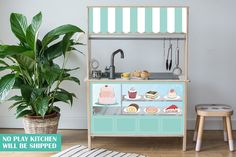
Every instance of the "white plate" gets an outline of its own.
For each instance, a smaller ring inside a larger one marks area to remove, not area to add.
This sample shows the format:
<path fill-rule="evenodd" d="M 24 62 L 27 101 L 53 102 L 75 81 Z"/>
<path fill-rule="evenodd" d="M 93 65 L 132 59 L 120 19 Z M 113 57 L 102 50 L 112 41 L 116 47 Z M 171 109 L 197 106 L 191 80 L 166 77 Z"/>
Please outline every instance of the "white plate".
<path fill-rule="evenodd" d="M 160 96 L 158 96 L 158 97 L 154 99 L 148 98 L 144 95 L 144 99 L 149 100 L 156 100 L 160 98 Z"/>
<path fill-rule="evenodd" d="M 129 98 L 128 94 L 127 96 L 126 94 L 124 98 L 128 100 L 137 100 L 141 99 L 141 96 L 139 95 L 136 96 L 136 98 Z"/>
<path fill-rule="evenodd" d="M 169 98 L 168 96 L 164 96 L 164 99 L 169 100 L 178 100 L 182 98 L 179 96 L 174 97 L 176 98 Z"/>
<path fill-rule="evenodd" d="M 158 109 L 156 113 L 149 113 L 146 111 L 146 107 L 144 110 L 145 113 L 150 114 L 156 114 L 160 112 L 160 110 L 161 109 L 157 108 Z"/>
<path fill-rule="evenodd" d="M 127 112 L 127 108 L 128 107 L 124 108 L 124 112 L 128 113 L 133 114 L 140 112 L 140 107 L 137 112 Z"/>
<path fill-rule="evenodd" d="M 163 112 L 167 114 L 177 114 L 181 113 L 181 110 L 180 109 L 176 109 L 179 111 L 175 112 L 169 112 L 165 110 L 167 109 L 164 109 Z"/>
<path fill-rule="evenodd" d="M 130 77 L 121 77 L 121 79 L 128 80 L 130 80 Z"/>

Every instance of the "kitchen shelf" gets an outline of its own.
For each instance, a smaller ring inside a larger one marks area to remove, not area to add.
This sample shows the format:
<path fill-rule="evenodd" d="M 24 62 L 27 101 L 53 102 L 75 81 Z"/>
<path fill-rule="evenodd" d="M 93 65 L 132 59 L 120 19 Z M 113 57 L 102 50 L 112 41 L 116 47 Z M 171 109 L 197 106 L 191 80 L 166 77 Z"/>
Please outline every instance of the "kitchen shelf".
<path fill-rule="evenodd" d="M 174 40 L 178 39 L 179 40 L 186 40 L 186 34 L 184 33 L 111 33 L 91 33 L 88 35 L 88 39 L 91 40 L 159 40 L 157 39 L 162 40 L 164 39 L 169 40 L 169 39 Z"/>

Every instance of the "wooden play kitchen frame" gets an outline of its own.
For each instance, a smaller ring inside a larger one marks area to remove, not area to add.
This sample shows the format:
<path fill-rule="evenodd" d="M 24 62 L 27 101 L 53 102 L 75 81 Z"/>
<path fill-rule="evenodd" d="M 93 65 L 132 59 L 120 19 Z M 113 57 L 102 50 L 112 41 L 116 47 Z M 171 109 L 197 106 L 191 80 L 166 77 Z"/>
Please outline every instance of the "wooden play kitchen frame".
<path fill-rule="evenodd" d="M 88 122 L 88 148 L 92 147 L 91 142 L 92 138 L 97 136 L 102 137 L 181 137 L 183 140 L 183 150 L 186 151 L 186 146 L 187 136 L 186 132 L 187 126 L 187 85 L 189 81 L 188 78 L 188 20 L 189 8 L 185 6 L 102 6 L 88 6 L 88 35 L 87 46 L 88 50 L 87 59 L 87 100 Z M 100 79 L 93 79 L 91 76 L 91 67 L 90 63 L 91 59 L 91 40 L 110 40 L 108 39 L 117 40 L 138 40 L 136 39 L 147 40 L 179 39 L 184 41 L 184 51 L 182 55 L 183 59 L 183 74 L 177 79 L 163 79 L 141 80 L 108 79 L 104 78 Z M 143 110 L 145 104 L 154 104 L 159 108 L 164 108 L 171 104 L 175 104 L 181 108 L 181 114 L 167 114 L 160 112 L 159 114 L 151 115 L 146 114 L 142 111 L 138 114 L 128 114 L 123 112 L 125 107 L 131 102 L 136 102 L 140 104 L 140 109 Z M 97 101 L 101 87 L 106 85 L 112 86 L 115 90 L 117 103 L 113 105 L 104 105 L 104 112 L 97 112 L 95 109 L 101 106 Z M 124 99 L 128 89 L 134 86 L 141 95 L 144 95 L 146 90 L 156 89 L 161 96 L 159 99 L 152 101 L 142 99 L 138 100 L 130 100 Z M 176 90 L 181 99 L 177 100 L 167 100 L 163 98 L 167 94 L 168 90 L 173 88 Z M 114 109 L 119 110 L 115 114 Z M 140 12 L 145 13 L 142 17 Z M 107 109 L 111 111 L 108 115 Z M 128 21 L 123 19 L 128 17 Z M 140 21 L 141 17 L 145 21 Z M 130 14 L 126 17 L 125 17 L 127 13 Z"/>

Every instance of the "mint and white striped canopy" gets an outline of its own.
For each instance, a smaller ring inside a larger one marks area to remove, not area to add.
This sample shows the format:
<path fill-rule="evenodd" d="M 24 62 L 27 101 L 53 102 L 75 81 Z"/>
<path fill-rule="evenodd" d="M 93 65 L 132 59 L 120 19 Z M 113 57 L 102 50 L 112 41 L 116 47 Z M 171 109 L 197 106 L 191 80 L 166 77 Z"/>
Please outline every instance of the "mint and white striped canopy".
<path fill-rule="evenodd" d="M 89 32 L 92 33 L 187 33 L 187 7 L 89 7 Z"/>

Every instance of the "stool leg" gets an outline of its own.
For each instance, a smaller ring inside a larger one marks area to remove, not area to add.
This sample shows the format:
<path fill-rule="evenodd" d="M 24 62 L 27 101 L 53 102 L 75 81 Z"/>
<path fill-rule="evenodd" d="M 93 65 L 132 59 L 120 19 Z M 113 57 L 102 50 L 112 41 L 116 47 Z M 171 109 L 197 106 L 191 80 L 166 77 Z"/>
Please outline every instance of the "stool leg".
<path fill-rule="evenodd" d="M 232 131 L 231 118 L 232 117 L 228 116 L 226 118 L 227 127 L 228 137 L 229 149 L 230 151 L 234 151 L 234 147 L 233 140 Z"/>
<path fill-rule="evenodd" d="M 223 131 L 224 135 L 224 139 L 225 143 L 227 140 L 228 142 L 227 131 L 226 118 L 227 117 L 223 117 L 223 125 L 224 133 Z"/>
<path fill-rule="evenodd" d="M 199 121 L 200 117 L 198 114 L 196 118 L 195 129 L 193 139 L 194 142 L 196 142 L 197 138 L 197 134 L 199 125 Z"/>
<path fill-rule="evenodd" d="M 199 125 L 197 137 L 196 148 L 195 149 L 196 151 L 200 151 L 202 141 L 202 137 L 204 125 L 204 116 L 200 116 L 200 120 Z"/>

